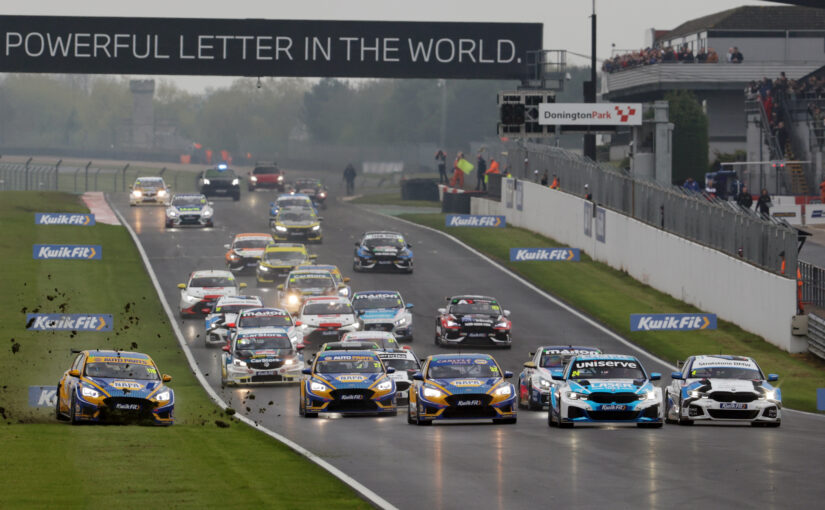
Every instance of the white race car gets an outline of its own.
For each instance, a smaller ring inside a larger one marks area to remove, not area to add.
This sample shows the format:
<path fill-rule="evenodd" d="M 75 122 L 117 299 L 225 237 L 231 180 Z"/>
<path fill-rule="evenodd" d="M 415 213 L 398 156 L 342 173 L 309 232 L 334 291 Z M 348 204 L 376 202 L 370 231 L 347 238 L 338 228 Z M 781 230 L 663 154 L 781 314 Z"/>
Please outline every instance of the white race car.
<path fill-rule="evenodd" d="M 231 340 L 236 334 L 250 331 L 261 328 L 284 328 L 293 345 L 297 347 L 297 345 L 303 343 L 303 333 L 300 327 L 300 322 L 294 321 L 289 313 L 285 310 L 278 308 L 274 308 L 263 307 L 242 310 L 237 317 L 235 323 L 227 323 L 227 327 L 230 329 L 229 336 Z"/>
<path fill-rule="evenodd" d="M 303 349 L 303 344 L 293 345 L 285 328 L 256 328 L 235 335 L 229 345 L 224 346 L 222 360 L 222 385 L 281 383 L 299 382 L 304 368 L 304 362 L 299 350 Z"/>
<path fill-rule="evenodd" d="M 781 390 L 768 383 L 779 380 L 776 374 L 764 375 L 757 363 L 752 358 L 726 355 L 699 355 L 688 358 L 684 363 L 681 371 L 672 373 L 672 383 L 667 387 L 665 396 L 667 421 L 687 425 L 692 424 L 696 421 L 734 421 L 749 422 L 753 425 L 780 426 L 782 405 Z"/>
<path fill-rule="evenodd" d="M 241 289 L 246 287 L 246 283 L 239 283 L 230 271 L 222 270 L 200 270 L 190 274 L 188 282 L 178 284 L 180 291 L 179 313 L 182 318 L 203 316 L 211 313 L 213 304 L 218 299 L 223 296 L 234 296 L 239 294 Z"/>
<path fill-rule="evenodd" d="M 247 296 L 240 295 L 236 296 L 224 296 L 218 299 L 215 303 L 210 314 L 205 317 L 205 329 L 206 333 L 204 339 L 206 346 L 215 345 L 225 345 L 227 341 L 229 330 L 227 323 L 235 323 L 237 316 L 242 310 L 254 308 L 259 308 L 263 306 L 262 299 L 258 296 Z"/>
<path fill-rule="evenodd" d="M 170 190 L 165 183 L 162 177 L 138 177 L 135 182 L 130 188 L 129 198 L 130 206 L 134 206 L 147 203 L 166 205 L 169 203 L 171 194 Z"/>
<path fill-rule="evenodd" d="M 173 196 L 169 205 L 166 210 L 165 226 L 169 228 L 183 226 L 192 226 L 213 227 L 214 225 L 212 203 L 207 201 L 206 197 L 202 194 L 188 193 L 190 194 L 176 193 Z"/>
<path fill-rule="evenodd" d="M 378 351 L 376 355 L 384 362 L 385 366 L 394 368 L 396 371 L 388 376 L 395 381 L 396 387 L 397 403 L 400 405 L 408 403 L 409 399 L 409 390 L 412 383 L 412 375 L 421 369 L 420 363 L 414 352 L 406 346 L 400 350 L 391 351 Z"/>
<path fill-rule="evenodd" d="M 356 319 L 351 303 L 346 297 L 311 297 L 306 300 L 299 313 L 297 318 L 301 323 L 304 338 L 311 341 L 316 339 L 320 343 L 337 340 L 340 335 L 344 333 L 358 330 L 359 324 Z"/>

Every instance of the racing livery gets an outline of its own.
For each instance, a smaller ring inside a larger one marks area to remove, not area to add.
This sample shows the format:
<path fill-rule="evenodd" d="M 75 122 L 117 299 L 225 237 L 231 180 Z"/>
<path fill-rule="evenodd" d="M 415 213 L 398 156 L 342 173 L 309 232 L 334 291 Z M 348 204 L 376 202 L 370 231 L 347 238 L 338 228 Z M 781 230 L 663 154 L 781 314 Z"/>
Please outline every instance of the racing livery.
<path fill-rule="evenodd" d="M 291 315 L 285 310 L 278 308 L 261 307 L 241 310 L 234 323 L 227 323 L 226 325 L 229 330 L 229 337 L 231 339 L 236 334 L 247 332 L 259 328 L 284 328 L 293 345 L 297 347 L 303 340 L 302 330 L 300 328 L 300 322 L 293 321 Z"/>
<path fill-rule="evenodd" d="M 256 270 L 256 281 L 258 286 L 262 286 L 266 284 L 274 284 L 276 280 L 284 277 L 291 271 L 297 267 L 310 261 L 315 259 L 317 255 L 310 255 L 304 245 L 299 243 L 276 243 L 266 247 Z"/>
<path fill-rule="evenodd" d="M 636 357 L 622 355 L 592 354 L 575 356 L 568 363 L 562 375 L 553 374 L 553 379 L 561 382 L 551 393 L 548 420 L 548 425 L 568 428 L 577 423 L 635 423 L 640 427 L 661 427 L 663 423 L 663 401 L 661 388 L 654 386 L 651 381 L 659 380 L 661 376 L 657 373 L 648 374 Z"/>
<path fill-rule="evenodd" d="M 510 312 L 503 309 L 496 299 L 484 296 L 464 295 L 447 298 L 448 307 L 438 309 L 439 314 L 435 322 L 435 344 L 440 346 L 459 345 L 489 345 L 510 348 L 511 344 L 510 330 L 511 330 Z"/>
<path fill-rule="evenodd" d="M 353 294 L 352 299 L 353 306 L 361 324 L 361 329 L 365 331 L 384 331 L 392 333 L 398 339 L 404 341 L 413 341 L 413 319 L 411 311 L 414 305 L 410 303 L 405 304 L 401 295 L 398 291 L 366 291 Z"/>
<path fill-rule="evenodd" d="M 158 425 L 172 425 L 174 421 L 175 392 L 164 384 L 172 380 L 168 375 L 161 375 L 156 365 L 148 355 L 136 352 L 101 350 L 86 350 L 78 352 L 69 370 L 64 373 L 57 386 L 56 413 L 57 420 L 68 421 L 73 425 L 83 422 L 129 422 L 152 423 Z"/>
<path fill-rule="evenodd" d="M 224 248 L 228 250 L 225 256 L 226 263 L 229 270 L 235 273 L 240 273 L 249 271 L 253 271 L 257 268 L 267 246 L 274 243 L 272 236 L 266 233 L 243 233 L 235 236 L 231 244 L 224 245 Z"/>
<path fill-rule="evenodd" d="M 297 314 L 303 304 L 308 297 L 321 296 L 336 296 L 338 287 L 330 273 L 326 271 L 305 270 L 300 268 L 290 272 L 286 279 L 284 284 L 278 285 L 279 294 L 278 299 L 281 306 L 293 314 Z"/>
<path fill-rule="evenodd" d="M 351 281 L 349 277 L 343 277 L 343 276 L 340 270 L 337 266 L 329 264 L 327 265 L 312 264 L 308 265 L 302 265 L 300 269 L 327 271 L 330 273 L 338 286 L 338 294 L 341 296 L 347 297 L 351 296 L 352 289 L 349 283 Z"/>
<path fill-rule="evenodd" d="M 278 196 L 275 201 L 270 203 L 270 208 L 269 213 L 271 227 L 274 219 L 282 208 L 301 208 L 311 210 L 317 214 L 317 209 L 309 196 L 303 194 L 287 193 Z"/>
<path fill-rule="evenodd" d="M 233 170 L 225 164 L 221 163 L 214 167 L 203 171 L 199 176 L 197 183 L 200 193 L 206 196 L 231 196 L 235 202 L 240 199 L 240 180 Z"/>
<path fill-rule="evenodd" d="M 373 231 L 364 233 L 361 240 L 355 243 L 353 270 L 360 271 L 377 269 L 398 270 L 408 273 L 412 273 L 414 268 L 414 255 L 412 249 L 412 245 L 406 242 L 402 234 L 389 231 Z"/>
<path fill-rule="evenodd" d="M 262 307 L 263 305 L 261 298 L 257 296 L 248 296 L 238 295 L 236 296 L 225 296 L 218 298 L 209 314 L 205 317 L 205 329 L 206 333 L 204 339 L 206 346 L 215 345 L 222 345 L 226 343 L 229 331 L 227 324 L 231 323 L 234 324 L 238 315 L 242 310 Z"/>
<path fill-rule="evenodd" d="M 207 201 L 206 197 L 201 194 L 183 193 L 175 193 L 172 198 L 166 210 L 165 227 L 169 228 L 189 225 L 193 226 L 214 227 L 213 215 L 214 213 L 211 203 Z"/>
<path fill-rule="evenodd" d="M 285 208 L 280 208 L 275 216 L 270 222 L 272 230 L 273 236 L 277 241 L 291 241 L 298 240 L 306 242 L 322 243 L 322 239 L 321 218 L 312 210 L 306 208 L 294 207 Z"/>
<path fill-rule="evenodd" d="M 424 361 L 422 370 L 413 375 L 414 382 L 410 391 L 407 422 L 411 424 L 428 425 L 436 420 L 467 419 L 491 419 L 497 423 L 517 423 L 516 395 L 514 386 L 505 380 L 512 377 L 512 372 L 503 371 L 492 357 L 486 354 L 443 354 L 430 356 Z"/>
<path fill-rule="evenodd" d="M 326 208 L 326 200 L 328 193 L 326 189 L 323 185 L 320 179 L 308 178 L 303 178 L 301 179 L 296 179 L 293 185 L 295 192 L 307 195 L 317 207 Z"/>
<path fill-rule="evenodd" d="M 305 417 L 317 417 L 319 413 L 333 413 L 352 414 L 370 413 L 397 415 L 395 382 L 388 376 L 396 371 L 385 366 L 374 351 L 355 351 L 322 351 L 317 354 L 311 367 L 303 370 L 306 375 L 300 386 L 299 413 Z"/>
<path fill-rule="evenodd" d="M 554 385 L 552 377 L 553 373 L 561 374 L 566 364 L 573 356 L 581 354 L 600 354 L 601 350 L 594 347 L 570 346 L 540 346 L 536 352 L 530 353 L 531 359 L 524 363 L 524 367 L 519 376 L 519 407 L 523 409 L 537 410 L 549 405 L 550 394 Z"/>
<path fill-rule="evenodd" d="M 420 361 L 409 348 L 390 351 L 385 350 L 377 352 L 378 357 L 384 362 L 385 366 L 393 368 L 396 371 L 388 376 L 395 381 L 396 387 L 397 405 L 409 404 L 409 390 L 412 384 L 412 375 L 421 369 Z"/>
<path fill-rule="evenodd" d="M 688 426 L 696 421 L 732 421 L 749 422 L 753 425 L 780 427 L 782 405 L 781 390 L 769 383 L 779 380 L 776 374 L 764 375 L 757 363 L 750 357 L 723 355 L 699 355 L 688 358 L 682 366 L 682 371 L 672 373 L 672 382 L 665 390 L 666 420 Z"/>
<path fill-rule="evenodd" d="M 283 192 L 285 185 L 285 176 L 282 170 L 281 171 L 274 162 L 272 163 L 256 163 L 255 167 L 248 177 L 248 191 L 252 192 L 259 188 L 275 189 Z"/>
<path fill-rule="evenodd" d="M 222 296 L 234 296 L 239 294 L 240 289 L 245 288 L 247 284 L 238 282 L 230 271 L 220 270 L 199 270 L 190 274 L 188 282 L 178 284 L 180 291 L 179 313 L 182 318 L 201 316 L 211 313 L 213 303 Z"/>
<path fill-rule="evenodd" d="M 298 382 L 304 367 L 303 358 L 298 351 L 304 348 L 303 344 L 293 345 L 285 328 L 276 328 L 248 328 L 234 335 L 229 345 L 223 346 L 221 382 L 223 388 L 228 385 L 239 385 Z"/>
<path fill-rule="evenodd" d="M 344 297 L 310 297 L 305 302 L 297 318 L 301 323 L 305 342 L 316 340 L 336 339 L 343 333 L 357 330 L 359 326 L 350 301 Z"/>
<path fill-rule="evenodd" d="M 135 182 L 130 188 L 130 192 L 129 196 L 130 206 L 134 206 L 142 204 L 149 203 L 165 205 L 169 203 L 171 193 L 162 177 L 138 177 Z"/>
<path fill-rule="evenodd" d="M 379 346 L 379 349 L 389 351 L 400 351 L 401 347 L 392 333 L 381 331 L 357 331 L 345 333 L 340 340 L 344 344 L 356 342 L 360 342 L 373 343 Z"/>

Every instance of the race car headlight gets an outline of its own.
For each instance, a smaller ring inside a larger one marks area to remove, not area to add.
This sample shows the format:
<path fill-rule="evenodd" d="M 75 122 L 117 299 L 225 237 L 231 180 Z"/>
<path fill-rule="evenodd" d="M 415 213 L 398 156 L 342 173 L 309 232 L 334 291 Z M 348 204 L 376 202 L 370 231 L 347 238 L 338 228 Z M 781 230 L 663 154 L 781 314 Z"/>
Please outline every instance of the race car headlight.
<path fill-rule="evenodd" d="M 299 304 L 300 302 L 300 298 L 295 294 L 289 294 L 286 299 L 287 303 L 292 305 Z"/>
<path fill-rule="evenodd" d="M 294 360 L 292 359 L 286 359 L 284 363 L 285 366 L 291 366 L 294 362 Z"/>
<path fill-rule="evenodd" d="M 320 225 L 316 225 L 311 228 L 312 231 L 317 231 L 321 229 Z"/>
<path fill-rule="evenodd" d="M 323 392 L 327 390 L 327 386 L 321 383 L 316 382 L 312 382 L 310 385 L 310 390 L 316 392 Z"/>
<path fill-rule="evenodd" d="M 232 180 L 231 185 L 233 186 L 237 186 L 239 184 L 239 180 L 240 179 L 236 178 Z"/>
<path fill-rule="evenodd" d="M 505 385 L 497 389 L 494 394 L 498 396 L 503 396 L 510 395 L 511 393 L 511 389 L 509 385 Z"/>
<path fill-rule="evenodd" d="M 142 197 L 142 192 L 139 190 L 134 190 L 132 193 L 134 197 L 138 198 Z"/>
<path fill-rule="evenodd" d="M 542 378 L 539 379 L 539 384 L 541 388 L 550 388 L 552 384 L 551 383 L 551 382 L 546 379 Z"/>
<path fill-rule="evenodd" d="M 203 180 L 203 184 L 206 185 L 210 185 L 211 183 L 211 181 L 209 179 L 205 178 Z"/>
<path fill-rule="evenodd" d="M 210 209 L 203 209 L 202 212 L 202 217 L 211 217 L 213 213 L 214 212 Z"/>
<path fill-rule="evenodd" d="M 240 259 L 240 257 L 237 253 L 233 252 L 234 253 L 231 253 L 229 257 L 231 261 L 236 261 Z"/>
<path fill-rule="evenodd" d="M 502 321 L 495 324 L 494 328 L 499 329 L 509 329 L 510 327 L 510 323 L 506 321 Z"/>
<path fill-rule="evenodd" d="M 376 388 L 377 391 L 387 391 L 391 389 L 392 385 L 391 381 L 387 380 L 386 380 L 377 385 Z"/>
<path fill-rule="evenodd" d="M 403 317 L 393 323 L 396 326 L 401 326 L 407 323 L 406 317 Z"/>
<path fill-rule="evenodd" d="M 195 302 L 201 299 L 199 298 L 188 294 L 184 294 L 183 299 L 184 301 L 189 302 Z"/>
<path fill-rule="evenodd" d="M 176 217 L 178 213 L 175 210 L 171 209 L 167 211 L 167 216 L 172 217 Z"/>
<path fill-rule="evenodd" d="M 640 400 L 655 400 L 656 398 L 656 392 L 651 390 L 644 393 L 640 394 Z"/>
<path fill-rule="evenodd" d="M 234 359 L 233 362 L 233 366 L 244 368 L 248 367 L 247 366 L 247 364 L 245 362 L 238 359 Z"/>
<path fill-rule="evenodd" d="M 99 392 L 91 388 L 87 387 L 82 387 L 81 392 L 82 396 L 92 398 L 98 398 L 100 394 L 99 393 Z"/>
<path fill-rule="evenodd" d="M 762 399 L 771 400 L 775 400 L 776 396 L 776 392 L 774 391 L 767 391 L 759 398 Z"/>
<path fill-rule="evenodd" d="M 443 396 L 445 394 L 439 390 L 432 388 L 424 388 L 424 392 L 423 393 L 425 397 L 434 398 L 438 398 Z"/>
<path fill-rule="evenodd" d="M 456 322 L 452 320 L 447 320 L 446 322 L 446 326 L 449 327 L 459 327 L 459 324 Z"/>
<path fill-rule="evenodd" d="M 689 392 L 689 396 L 692 398 L 701 398 L 705 396 L 703 393 L 697 390 L 693 390 Z"/>
<path fill-rule="evenodd" d="M 258 182 L 256 181 L 258 180 L 256 176 L 251 176 L 250 179 L 250 181 L 254 183 L 254 182 Z"/>
<path fill-rule="evenodd" d="M 282 182 L 284 179 L 285 178 L 281 175 L 279 175 L 277 180 L 280 182 Z"/>
<path fill-rule="evenodd" d="M 276 225 L 275 228 L 276 231 L 281 232 L 286 232 L 289 230 L 285 227 L 280 225 Z"/>
<path fill-rule="evenodd" d="M 170 400 L 171 394 L 171 392 L 167 390 L 158 394 L 153 398 L 158 401 L 166 401 Z"/>
<path fill-rule="evenodd" d="M 327 196 L 325 192 L 321 192 L 320 194 L 319 192 L 319 197 L 321 198 L 325 198 Z"/>
<path fill-rule="evenodd" d="M 161 189 L 157 191 L 157 196 L 161 197 L 166 195 L 167 194 L 166 190 L 162 189 Z"/>
<path fill-rule="evenodd" d="M 567 399 L 573 400 L 582 399 L 586 399 L 588 395 L 571 391 L 570 391 L 565 394 L 565 395 Z"/>
<path fill-rule="evenodd" d="M 271 269 L 270 268 L 262 264 L 259 264 L 258 269 L 263 272 L 267 272 Z"/>

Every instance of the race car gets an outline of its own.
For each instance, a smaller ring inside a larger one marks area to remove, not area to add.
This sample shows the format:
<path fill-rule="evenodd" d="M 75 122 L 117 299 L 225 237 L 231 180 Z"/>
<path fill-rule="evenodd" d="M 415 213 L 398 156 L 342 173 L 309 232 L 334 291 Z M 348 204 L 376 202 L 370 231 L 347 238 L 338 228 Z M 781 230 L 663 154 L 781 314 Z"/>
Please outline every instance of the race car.
<path fill-rule="evenodd" d="M 388 376 L 395 381 L 397 392 L 397 405 L 403 405 L 409 403 L 409 390 L 413 381 L 412 376 L 415 373 L 420 371 L 421 367 L 420 363 L 413 352 L 409 349 L 401 349 L 391 352 L 386 350 L 377 352 L 378 357 L 384 362 L 385 366 L 394 368 L 396 371 Z"/>
<path fill-rule="evenodd" d="M 270 203 L 270 210 L 269 214 L 270 218 L 270 226 L 272 222 L 282 208 L 301 208 L 310 210 L 316 213 L 318 213 L 317 209 L 309 196 L 303 194 L 287 193 L 278 196 L 275 201 Z"/>
<path fill-rule="evenodd" d="M 171 196 L 171 192 L 162 177 L 138 177 L 135 182 L 130 188 L 129 200 L 131 206 L 149 203 L 167 205 Z"/>
<path fill-rule="evenodd" d="M 665 391 L 666 412 L 665 417 L 669 423 L 677 422 L 683 425 L 690 425 L 697 421 L 736 421 L 779 428 L 781 424 L 782 397 L 780 389 L 769 384 L 778 380 L 776 373 L 765 376 L 755 360 L 748 357 L 725 355 L 698 355 L 689 357 L 682 365 L 682 370 L 671 374 L 672 381 Z"/>
<path fill-rule="evenodd" d="M 323 296 L 338 296 L 338 288 L 331 274 L 327 271 L 306 270 L 298 268 L 290 272 L 284 283 L 277 286 L 279 292 L 278 301 L 282 307 L 292 314 L 297 314 L 303 304 L 308 297 Z"/>
<path fill-rule="evenodd" d="M 197 180 L 197 185 L 200 193 L 206 196 L 223 196 L 232 197 L 234 201 L 240 200 L 240 179 L 228 165 L 221 163 L 214 167 L 204 170 L 199 176 Z"/>
<path fill-rule="evenodd" d="M 226 324 L 235 323 L 238 315 L 242 310 L 262 307 L 263 305 L 261 298 L 257 296 L 248 296 L 238 295 L 236 296 L 224 296 L 219 298 L 214 304 L 211 311 L 205 318 L 205 332 L 204 341 L 206 346 L 215 345 L 225 345 L 227 341 L 229 330 Z"/>
<path fill-rule="evenodd" d="M 256 282 L 259 287 L 268 284 L 275 284 L 276 280 L 285 277 L 290 272 L 297 267 L 310 262 L 318 256 L 308 253 L 305 245 L 298 243 L 276 243 L 267 246 L 259 263 L 256 272 Z"/>
<path fill-rule="evenodd" d="M 345 333 L 342 337 L 340 341 L 345 344 L 355 342 L 365 342 L 377 344 L 381 350 L 392 351 L 398 351 L 402 350 L 398 342 L 392 333 L 383 331 L 357 331 Z"/>
<path fill-rule="evenodd" d="M 438 316 L 435 321 L 435 344 L 441 346 L 466 345 L 486 345 L 511 348 L 511 329 L 510 312 L 503 309 L 496 299 L 491 297 L 472 295 L 460 295 L 447 298 L 448 304 L 447 308 L 438 308 Z"/>
<path fill-rule="evenodd" d="M 281 208 L 276 215 L 271 221 L 271 225 L 273 236 L 276 241 L 297 241 L 318 243 L 322 242 L 321 218 L 312 210 L 304 208 L 291 207 L 289 208 Z"/>
<path fill-rule="evenodd" d="M 327 339 L 336 339 L 343 333 L 354 331 L 359 328 L 351 303 L 346 297 L 311 297 L 306 300 L 298 315 L 297 320 L 301 322 L 301 326 L 305 342 L 320 341 Z"/>
<path fill-rule="evenodd" d="M 180 290 L 179 313 L 182 318 L 202 316 L 211 313 L 213 303 L 222 296 L 233 296 L 238 295 L 241 289 L 246 287 L 246 283 L 239 283 L 230 271 L 220 270 L 199 270 L 191 273 L 187 283 L 179 283 L 178 287 Z"/>
<path fill-rule="evenodd" d="M 519 408 L 533 410 L 537 410 L 549 405 L 550 394 L 554 385 L 552 377 L 553 372 L 561 374 L 566 364 L 573 356 L 581 354 L 601 354 L 601 350 L 595 347 L 569 346 L 541 346 L 534 352 L 530 353 L 531 360 L 524 363 L 524 367 L 519 376 Z"/>
<path fill-rule="evenodd" d="M 248 176 L 248 191 L 252 192 L 260 188 L 276 189 L 283 192 L 285 188 L 285 176 L 283 171 L 279 169 L 275 163 L 257 163 L 252 171 Z"/>
<path fill-rule="evenodd" d="M 304 366 L 303 358 L 298 351 L 304 348 L 303 344 L 293 345 L 285 328 L 257 328 L 236 333 L 229 345 L 223 346 L 221 381 L 221 386 L 299 382 Z"/>
<path fill-rule="evenodd" d="M 338 267 L 334 265 L 321 265 L 312 263 L 314 264 L 304 264 L 299 267 L 302 269 L 328 271 L 333 277 L 338 287 L 338 294 L 341 296 L 347 297 L 351 296 L 352 289 L 349 283 L 351 281 L 349 277 L 344 277 Z"/>
<path fill-rule="evenodd" d="M 355 350 L 360 351 L 362 350 L 377 351 L 383 350 L 380 345 L 371 341 L 351 341 L 347 342 L 339 341 L 334 341 L 330 342 L 327 342 L 321 345 L 318 352 L 347 350 L 351 351 Z"/>
<path fill-rule="evenodd" d="M 162 375 L 154 362 L 148 355 L 136 352 L 103 350 L 78 350 L 70 369 L 65 372 L 57 385 L 56 398 L 56 418 L 74 425 L 83 422 L 134 422 L 168 426 L 174 424 L 174 410 L 175 400 L 174 391 L 164 384 L 172 380 L 170 375 Z"/>
<path fill-rule="evenodd" d="M 411 424 L 428 425 L 437 420 L 492 419 L 494 423 L 514 424 L 517 420 L 516 395 L 514 386 L 505 380 L 512 377 L 512 372 L 503 371 L 495 360 L 487 354 L 443 354 L 430 356 L 424 361 L 422 370 L 413 375 L 413 385 L 410 390 L 407 421 Z"/>
<path fill-rule="evenodd" d="M 302 370 L 306 376 L 300 386 L 299 413 L 306 418 L 317 417 L 319 413 L 363 414 L 370 413 L 389 415 L 397 415 L 395 382 L 388 376 L 396 371 L 392 368 L 387 368 L 374 351 L 322 351 L 317 354 L 311 366 Z"/>
<path fill-rule="evenodd" d="M 640 362 L 634 356 L 603 354 L 576 355 L 568 363 L 563 374 L 552 374 L 553 379 L 560 381 L 551 394 L 547 425 L 568 428 L 581 423 L 634 423 L 639 427 L 661 427 L 663 423 L 663 403 L 662 390 L 651 383 L 661 377 L 659 373 L 647 373 Z"/>
<path fill-rule="evenodd" d="M 398 291 L 366 291 L 353 294 L 352 303 L 361 324 L 361 330 L 368 331 L 389 331 L 398 339 L 404 341 L 413 341 L 413 318 L 411 310 L 414 306 L 411 302 L 405 304 L 401 295 Z"/>
<path fill-rule="evenodd" d="M 189 225 L 193 226 L 214 227 L 214 222 L 213 218 L 214 212 L 211 202 L 208 202 L 205 196 L 201 194 L 183 193 L 175 193 L 172 198 L 169 205 L 166 210 L 165 227 L 169 228 Z"/>
<path fill-rule="evenodd" d="M 294 321 L 289 313 L 285 310 L 278 308 L 263 307 L 259 308 L 244 309 L 240 311 L 234 323 L 227 323 L 226 325 L 229 330 L 229 339 L 239 333 L 244 333 L 259 328 L 283 328 L 287 331 L 287 335 L 295 347 L 303 342 L 303 334 L 299 322 Z"/>
<path fill-rule="evenodd" d="M 389 231 L 373 231 L 364 233 L 361 240 L 355 243 L 353 269 L 357 271 L 385 269 L 390 270 L 399 270 L 406 273 L 413 273 L 414 255 L 412 249 L 412 245 L 406 242 L 402 234 Z"/>
<path fill-rule="evenodd" d="M 326 200 L 328 193 L 327 189 L 323 185 L 320 179 L 308 178 L 303 178 L 299 179 L 296 179 L 293 185 L 294 192 L 308 195 L 316 207 L 326 208 Z"/>
<path fill-rule="evenodd" d="M 267 246 L 274 243 L 272 236 L 266 233 L 246 233 L 236 235 L 231 244 L 224 245 L 224 248 L 228 250 L 225 256 L 226 263 L 229 270 L 235 273 L 256 270 Z"/>

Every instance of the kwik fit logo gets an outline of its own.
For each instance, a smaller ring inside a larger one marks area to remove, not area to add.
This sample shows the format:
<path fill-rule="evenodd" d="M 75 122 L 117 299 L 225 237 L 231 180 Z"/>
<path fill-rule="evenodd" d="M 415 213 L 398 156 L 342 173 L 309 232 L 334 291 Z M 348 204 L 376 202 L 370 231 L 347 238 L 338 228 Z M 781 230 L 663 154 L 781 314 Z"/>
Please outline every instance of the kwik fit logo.
<path fill-rule="evenodd" d="M 671 331 L 713 330 L 717 328 L 716 314 L 631 314 L 630 324 L 631 326 L 631 331 L 649 331 L 658 330 Z"/>
<path fill-rule="evenodd" d="M 82 226 L 91 226 L 95 225 L 95 219 L 94 214 L 81 214 L 59 213 L 35 213 L 35 225 L 59 225 Z"/>
<path fill-rule="evenodd" d="M 33 246 L 33 259 L 61 259 L 100 260 L 102 251 L 101 246 L 97 245 L 51 245 L 37 244 Z"/>
<path fill-rule="evenodd" d="M 57 392 L 57 386 L 29 386 L 28 393 L 28 401 L 30 407 L 49 407 L 53 408 L 56 404 Z"/>
<path fill-rule="evenodd" d="M 483 227 L 504 228 L 506 225 L 506 216 L 488 215 L 446 215 L 446 227 Z"/>
<path fill-rule="evenodd" d="M 510 261 L 580 261 L 580 250 L 575 248 L 510 248 Z"/>
<path fill-rule="evenodd" d="M 26 320 L 26 326 L 27 330 L 48 331 L 111 331 L 113 323 L 113 316 L 109 314 L 50 314 L 28 313 Z"/>

